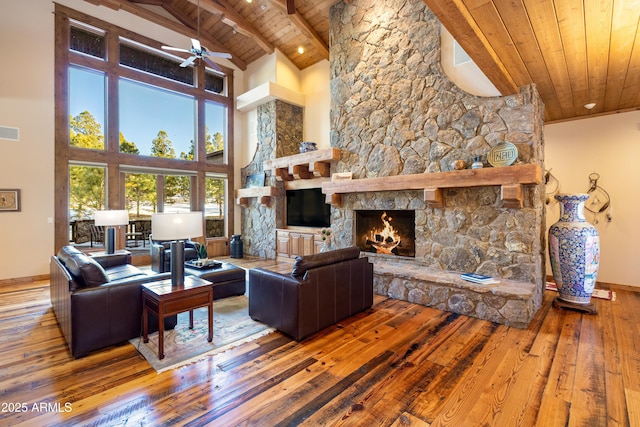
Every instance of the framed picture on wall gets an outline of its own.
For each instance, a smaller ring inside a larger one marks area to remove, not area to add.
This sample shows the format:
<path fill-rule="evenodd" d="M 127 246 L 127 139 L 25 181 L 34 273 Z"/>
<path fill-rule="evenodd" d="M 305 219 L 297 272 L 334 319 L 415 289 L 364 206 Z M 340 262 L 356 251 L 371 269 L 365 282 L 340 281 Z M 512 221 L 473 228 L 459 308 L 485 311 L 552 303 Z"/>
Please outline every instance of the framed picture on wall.
<path fill-rule="evenodd" d="M 248 188 L 263 187 L 265 182 L 265 175 L 266 174 L 262 173 L 260 174 L 248 175 L 246 178 L 246 188 Z"/>
<path fill-rule="evenodd" d="M 0 212 L 15 212 L 20 211 L 20 189 L 0 189 Z"/>

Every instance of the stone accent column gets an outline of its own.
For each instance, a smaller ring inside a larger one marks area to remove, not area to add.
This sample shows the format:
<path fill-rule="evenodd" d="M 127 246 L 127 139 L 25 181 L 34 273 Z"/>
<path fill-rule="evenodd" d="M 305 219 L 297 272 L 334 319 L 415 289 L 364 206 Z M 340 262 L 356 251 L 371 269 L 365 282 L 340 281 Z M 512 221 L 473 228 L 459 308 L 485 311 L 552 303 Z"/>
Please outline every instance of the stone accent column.
<path fill-rule="evenodd" d="M 258 145 L 252 161 L 241 170 L 242 188 L 246 180 L 246 176 L 266 172 L 265 185 L 277 187 L 279 191 L 280 197 L 272 197 L 270 206 L 264 206 L 255 199 L 250 200 L 249 207 L 242 208 L 241 225 L 245 253 L 270 259 L 276 259 L 276 241 L 275 228 L 284 228 L 284 187 L 282 182 L 278 182 L 270 171 L 263 171 L 263 161 L 299 153 L 299 148 L 303 135 L 303 108 L 278 100 L 274 100 L 258 106 Z"/>

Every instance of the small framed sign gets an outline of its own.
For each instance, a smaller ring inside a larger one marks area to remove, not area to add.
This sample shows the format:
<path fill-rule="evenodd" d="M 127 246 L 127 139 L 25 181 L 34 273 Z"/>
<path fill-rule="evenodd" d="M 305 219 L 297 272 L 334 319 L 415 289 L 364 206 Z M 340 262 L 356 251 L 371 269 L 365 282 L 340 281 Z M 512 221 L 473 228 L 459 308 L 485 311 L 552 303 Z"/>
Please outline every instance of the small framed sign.
<path fill-rule="evenodd" d="M 248 175 L 246 178 L 246 188 L 249 188 L 260 187 L 264 186 L 265 180 L 265 172 L 260 174 Z"/>
<path fill-rule="evenodd" d="M 20 189 L 0 189 L 0 212 L 15 212 L 20 211 Z"/>

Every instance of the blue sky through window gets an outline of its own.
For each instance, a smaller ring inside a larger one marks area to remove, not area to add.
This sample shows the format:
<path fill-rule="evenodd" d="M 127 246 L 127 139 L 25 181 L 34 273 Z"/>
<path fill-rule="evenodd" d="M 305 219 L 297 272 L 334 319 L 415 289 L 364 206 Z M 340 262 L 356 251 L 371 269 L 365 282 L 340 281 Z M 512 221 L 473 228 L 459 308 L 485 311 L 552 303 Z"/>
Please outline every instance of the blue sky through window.
<path fill-rule="evenodd" d="M 120 79 L 119 84 L 119 122 L 120 130 L 128 141 L 134 142 L 142 155 L 150 155 L 152 140 L 157 137 L 159 131 L 164 129 L 171 141 L 177 157 L 183 152 L 189 152 L 191 142 L 195 137 L 195 101 L 193 97 L 177 93 L 129 80 Z M 89 111 L 105 132 L 105 104 L 106 84 L 104 73 L 70 66 L 69 77 L 69 114 L 75 117 L 83 111 Z M 226 137 L 225 125 L 226 119 L 225 108 L 212 108 L 208 106 L 205 110 L 207 127 L 210 134 L 220 133 Z"/>

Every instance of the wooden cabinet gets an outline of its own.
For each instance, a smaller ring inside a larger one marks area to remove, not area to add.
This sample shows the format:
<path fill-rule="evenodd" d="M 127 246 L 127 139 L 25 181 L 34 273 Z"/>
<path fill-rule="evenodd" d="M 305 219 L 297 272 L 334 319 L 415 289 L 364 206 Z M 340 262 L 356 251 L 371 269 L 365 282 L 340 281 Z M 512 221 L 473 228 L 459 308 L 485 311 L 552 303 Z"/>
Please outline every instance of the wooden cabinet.
<path fill-rule="evenodd" d="M 276 246 L 277 256 L 280 257 L 294 258 L 298 256 L 311 255 L 319 252 L 322 245 L 322 241 L 318 230 L 312 229 L 308 231 L 304 231 L 288 229 L 276 229 L 276 236 L 277 242 Z"/>

